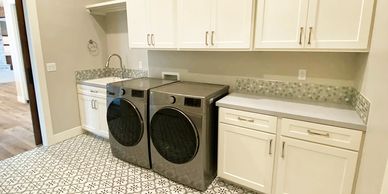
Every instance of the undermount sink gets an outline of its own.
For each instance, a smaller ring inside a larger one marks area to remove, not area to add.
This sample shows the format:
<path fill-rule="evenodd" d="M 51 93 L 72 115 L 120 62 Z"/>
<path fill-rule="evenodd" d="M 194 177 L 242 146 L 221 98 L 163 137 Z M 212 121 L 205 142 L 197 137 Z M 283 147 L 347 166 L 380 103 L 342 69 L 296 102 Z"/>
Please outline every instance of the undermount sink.
<path fill-rule="evenodd" d="M 101 78 L 89 80 L 83 81 L 86 83 L 100 85 L 106 86 L 107 84 L 116 82 L 128 80 L 133 79 L 131 78 L 123 78 L 125 79 L 118 77 L 104 77 L 106 78 Z"/>

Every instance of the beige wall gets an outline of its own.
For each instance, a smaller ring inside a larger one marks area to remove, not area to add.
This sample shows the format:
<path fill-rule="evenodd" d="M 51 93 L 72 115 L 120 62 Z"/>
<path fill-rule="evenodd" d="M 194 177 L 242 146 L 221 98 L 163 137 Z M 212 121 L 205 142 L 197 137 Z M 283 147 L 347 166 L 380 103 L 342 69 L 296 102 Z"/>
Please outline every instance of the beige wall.
<path fill-rule="evenodd" d="M 108 54 L 116 53 L 123 57 L 123 64 L 128 68 L 135 69 L 139 69 L 139 62 L 143 64 L 143 69 L 147 69 L 148 59 L 147 50 L 143 49 L 139 49 L 129 50 L 128 37 L 128 28 L 127 26 L 126 11 L 111 13 L 106 16 L 106 22 L 105 29 L 107 40 L 107 49 Z M 117 68 L 117 61 L 112 61 L 113 66 Z M 111 59 L 114 60 L 116 59 Z"/>
<path fill-rule="evenodd" d="M 148 51 L 149 59 L 150 75 L 154 77 L 160 77 L 162 71 L 180 72 L 182 80 L 197 81 L 203 81 L 215 83 L 222 83 L 233 84 L 237 77 L 253 77 L 263 79 L 286 80 L 297 81 L 298 69 L 306 69 L 308 76 L 307 82 L 319 83 L 337 85 L 355 85 L 355 79 L 358 75 L 359 63 L 358 54 L 354 53 L 325 53 L 281 52 L 199 52 L 177 51 Z"/>
<path fill-rule="evenodd" d="M 384 174 L 385 167 L 388 156 L 388 121 L 387 117 L 388 113 L 388 51 L 388 1 L 377 1 L 375 21 L 370 53 L 368 58 L 366 54 L 363 59 L 365 65 L 362 69 L 366 70 L 361 75 L 361 80 L 360 88 L 362 93 L 370 100 L 371 106 L 365 143 L 357 188 L 357 194 L 379 194 Z"/>
<path fill-rule="evenodd" d="M 104 22 L 102 18 L 95 19 L 87 13 L 84 7 L 87 4 L 99 1 L 86 0 L 82 1 L 76 0 L 38 0 L 37 7 L 40 29 L 42 46 L 45 63 L 55 62 L 57 65 L 57 72 L 46 72 L 48 93 L 54 132 L 58 133 L 75 127 L 80 126 L 79 112 L 74 73 L 77 70 L 101 67 L 106 56 L 106 36 L 100 24 Z M 97 57 L 90 55 L 87 49 L 87 43 L 90 38 L 99 43 L 100 53 Z"/>

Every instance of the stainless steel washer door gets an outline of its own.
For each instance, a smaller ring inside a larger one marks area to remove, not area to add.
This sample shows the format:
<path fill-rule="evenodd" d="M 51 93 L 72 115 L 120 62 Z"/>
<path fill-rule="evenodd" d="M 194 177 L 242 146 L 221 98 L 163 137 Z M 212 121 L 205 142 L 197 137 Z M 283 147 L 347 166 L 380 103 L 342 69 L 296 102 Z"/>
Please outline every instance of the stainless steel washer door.
<path fill-rule="evenodd" d="M 144 131 L 144 125 L 143 120 L 137 108 L 129 101 L 125 99 L 121 98 L 115 98 L 110 104 L 107 111 L 107 120 L 109 129 L 111 134 L 121 145 L 128 146 L 133 146 L 137 145 L 140 141 L 143 135 Z"/>
<path fill-rule="evenodd" d="M 190 161 L 196 156 L 199 146 L 199 139 L 198 132 L 195 126 L 188 116 L 183 112 L 175 108 L 169 107 L 161 109 L 155 113 L 151 120 L 150 132 L 153 145 L 162 157 L 171 162 L 177 164 L 181 164 L 186 163 Z"/>

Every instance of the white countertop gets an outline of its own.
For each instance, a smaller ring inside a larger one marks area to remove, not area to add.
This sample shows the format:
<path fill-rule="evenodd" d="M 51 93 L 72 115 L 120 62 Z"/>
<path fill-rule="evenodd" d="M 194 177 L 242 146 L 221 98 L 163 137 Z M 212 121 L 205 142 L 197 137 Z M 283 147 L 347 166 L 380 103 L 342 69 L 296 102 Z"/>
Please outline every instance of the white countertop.
<path fill-rule="evenodd" d="M 246 111 L 270 115 L 282 118 L 287 118 L 311 122 L 340 127 L 364 131 L 366 130 L 366 126 L 356 112 L 352 107 L 343 105 L 332 105 L 320 103 L 308 103 L 292 100 L 278 98 L 259 96 L 237 93 L 233 93 L 216 102 L 216 106 L 222 107 Z"/>
<path fill-rule="evenodd" d="M 96 87 L 102 88 L 106 88 L 107 84 L 117 82 L 128 80 L 134 79 L 132 78 L 128 78 L 110 77 L 103 77 L 105 78 L 100 78 L 88 80 L 78 81 L 77 83 L 79 84 L 91 86 Z"/>

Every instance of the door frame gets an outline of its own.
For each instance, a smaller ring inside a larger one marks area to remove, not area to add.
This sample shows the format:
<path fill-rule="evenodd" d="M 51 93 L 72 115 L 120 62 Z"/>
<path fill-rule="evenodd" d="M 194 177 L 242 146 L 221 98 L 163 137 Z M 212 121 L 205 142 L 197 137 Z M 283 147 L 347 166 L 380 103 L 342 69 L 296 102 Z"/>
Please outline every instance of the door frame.
<path fill-rule="evenodd" d="M 17 14 L 21 46 L 27 81 L 28 92 L 30 100 L 32 119 L 33 121 L 34 133 L 36 144 L 43 144 L 44 146 L 48 146 L 63 140 L 54 136 L 49 101 L 44 61 L 39 25 L 37 6 L 37 0 L 6 0 L 11 4 L 15 4 Z"/>
<path fill-rule="evenodd" d="M 26 82 L 27 82 L 27 89 L 29 100 L 33 130 L 35 142 L 36 145 L 39 145 L 43 143 L 42 140 L 41 128 L 40 123 L 37 104 L 37 98 L 34 85 L 34 77 L 32 72 L 32 68 L 30 59 L 30 55 L 25 21 L 24 14 L 23 4 L 22 0 L 17 0 L 13 1 L 8 1 L 11 7 L 16 6 L 16 19 L 15 30 L 18 30 L 21 50 L 21 55 L 23 63 Z M 13 33 L 17 36 L 17 31 Z"/>

